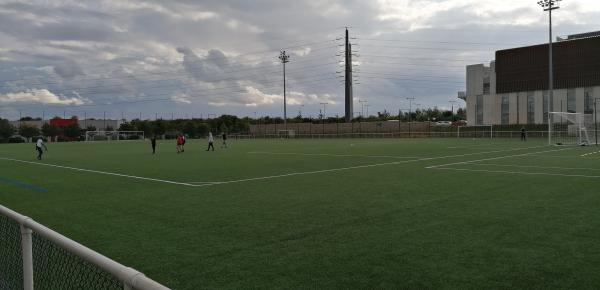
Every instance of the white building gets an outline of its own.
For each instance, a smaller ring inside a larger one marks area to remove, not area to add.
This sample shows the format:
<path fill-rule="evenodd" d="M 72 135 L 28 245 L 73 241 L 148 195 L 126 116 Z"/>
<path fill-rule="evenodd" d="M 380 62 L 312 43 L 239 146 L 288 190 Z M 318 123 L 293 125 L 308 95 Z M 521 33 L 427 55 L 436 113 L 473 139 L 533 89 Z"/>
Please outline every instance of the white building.
<path fill-rule="evenodd" d="M 496 51 L 496 60 L 487 65 L 480 64 L 466 66 L 466 88 L 467 120 L 470 125 L 497 124 L 542 124 L 547 122 L 548 102 L 548 44 L 539 45 Z M 553 47 L 554 77 L 554 97 L 550 102 L 551 112 L 572 112 L 593 114 L 595 97 L 600 103 L 600 32 L 577 35 L 572 35 L 555 43 Z"/>

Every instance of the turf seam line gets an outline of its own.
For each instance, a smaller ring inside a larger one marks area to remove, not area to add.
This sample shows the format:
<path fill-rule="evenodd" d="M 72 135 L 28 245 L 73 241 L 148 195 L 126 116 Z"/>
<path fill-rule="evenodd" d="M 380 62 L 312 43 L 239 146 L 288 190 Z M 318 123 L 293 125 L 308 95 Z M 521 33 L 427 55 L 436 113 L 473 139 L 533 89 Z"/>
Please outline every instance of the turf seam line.
<path fill-rule="evenodd" d="M 60 168 L 78 171 L 94 173 L 107 175 L 123 177 L 136 179 L 152 181 L 165 183 L 178 185 L 193 186 L 192 184 L 167 180 L 130 175 L 123 174 L 103 171 L 87 169 L 72 167 L 53 164 L 37 162 L 16 159 L 0 157 L 0 160 L 4 160 L 29 164 L 32 164 L 44 166 Z"/>

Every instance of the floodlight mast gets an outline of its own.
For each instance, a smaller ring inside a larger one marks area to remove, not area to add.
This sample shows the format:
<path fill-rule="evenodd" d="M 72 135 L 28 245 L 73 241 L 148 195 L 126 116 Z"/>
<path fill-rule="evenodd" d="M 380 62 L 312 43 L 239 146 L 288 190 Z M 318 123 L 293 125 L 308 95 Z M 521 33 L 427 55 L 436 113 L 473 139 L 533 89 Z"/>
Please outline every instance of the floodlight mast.
<path fill-rule="evenodd" d="M 549 89 L 547 105 L 548 115 L 548 144 L 551 145 L 551 125 L 550 114 L 551 110 L 550 105 L 551 101 L 553 98 L 553 50 L 552 45 L 553 41 L 552 36 L 552 11 L 560 8 L 559 5 L 560 0 L 542 0 L 537 3 L 542 7 L 544 11 L 548 11 L 549 17 L 549 84 L 548 91 Z"/>
<path fill-rule="evenodd" d="M 286 54 L 286 51 L 281 51 L 280 54 L 279 58 L 283 65 L 283 79 L 284 99 L 284 125 L 286 131 L 287 129 L 287 117 L 286 98 L 286 65 L 289 61 L 289 55 Z"/>

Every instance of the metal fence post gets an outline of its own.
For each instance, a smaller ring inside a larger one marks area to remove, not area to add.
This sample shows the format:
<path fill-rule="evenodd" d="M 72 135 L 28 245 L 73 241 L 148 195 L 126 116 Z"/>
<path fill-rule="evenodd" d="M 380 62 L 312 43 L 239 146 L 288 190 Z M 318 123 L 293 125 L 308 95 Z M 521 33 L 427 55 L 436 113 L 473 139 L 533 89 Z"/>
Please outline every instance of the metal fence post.
<path fill-rule="evenodd" d="M 33 265 L 32 242 L 32 230 L 22 225 L 20 226 L 21 232 L 22 258 L 23 258 L 23 279 L 24 290 L 33 290 Z"/>

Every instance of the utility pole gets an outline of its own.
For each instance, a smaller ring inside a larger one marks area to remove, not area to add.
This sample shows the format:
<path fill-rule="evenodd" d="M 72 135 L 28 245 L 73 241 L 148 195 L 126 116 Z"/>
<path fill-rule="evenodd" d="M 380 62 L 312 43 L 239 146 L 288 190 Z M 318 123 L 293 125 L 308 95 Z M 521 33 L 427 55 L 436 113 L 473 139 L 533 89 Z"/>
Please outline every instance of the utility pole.
<path fill-rule="evenodd" d="M 359 100 L 359 103 L 361 103 L 361 118 L 364 118 L 364 109 L 365 103 L 369 102 L 365 100 Z"/>
<path fill-rule="evenodd" d="M 452 101 L 448 101 L 452 104 L 451 109 L 451 120 L 454 121 L 454 104 L 457 102 L 453 100 L 450 100 Z"/>
<path fill-rule="evenodd" d="M 549 99 L 547 103 L 548 109 L 548 144 L 551 145 L 551 136 L 550 111 L 551 113 L 550 105 L 550 101 L 553 97 L 553 49 L 552 19 L 552 11 L 560 8 L 557 3 L 562 0 L 542 0 L 537 3 L 543 8 L 544 11 L 548 11 L 549 19 L 549 77 L 548 88 L 549 92 L 548 97 Z"/>
<path fill-rule="evenodd" d="M 326 111 L 326 105 L 329 103 L 324 102 L 323 103 L 319 103 L 323 106 L 322 119 L 322 130 L 323 136 L 325 133 L 325 127 Z"/>
<path fill-rule="evenodd" d="M 369 109 L 368 109 L 370 105 L 367 104 L 365 105 L 367 118 L 369 118 Z"/>
<path fill-rule="evenodd" d="M 104 111 L 104 116 L 103 114 L 104 118 L 103 116 L 104 122 L 104 129 L 102 129 L 106 131 L 107 126 L 106 125 L 106 111 Z"/>
<path fill-rule="evenodd" d="M 594 115 L 595 133 L 595 141 L 597 147 L 598 145 L 598 130 L 597 113 L 597 101 L 600 100 L 600 98 L 594 98 Z"/>
<path fill-rule="evenodd" d="M 345 33 L 345 114 L 346 122 L 350 122 L 353 118 L 353 88 L 352 65 L 352 50 L 351 45 L 349 41 L 349 33 L 347 27 Z"/>
<path fill-rule="evenodd" d="M 284 113 L 284 125 L 286 131 L 287 129 L 287 118 L 286 97 L 286 65 L 289 61 L 289 55 L 287 55 L 285 51 L 281 51 L 280 54 L 279 58 L 283 65 L 283 80 L 284 100 L 284 107 L 283 105 Z"/>
<path fill-rule="evenodd" d="M 405 99 L 409 100 L 409 118 L 408 122 L 409 122 L 408 126 L 409 130 L 409 137 L 411 137 L 411 131 L 412 113 L 412 101 L 416 98 L 412 97 L 408 97 Z"/>
<path fill-rule="evenodd" d="M 323 116 L 325 119 L 326 115 L 326 105 L 328 105 L 328 103 L 326 102 L 322 103 L 319 104 L 322 105 L 323 105 Z"/>

